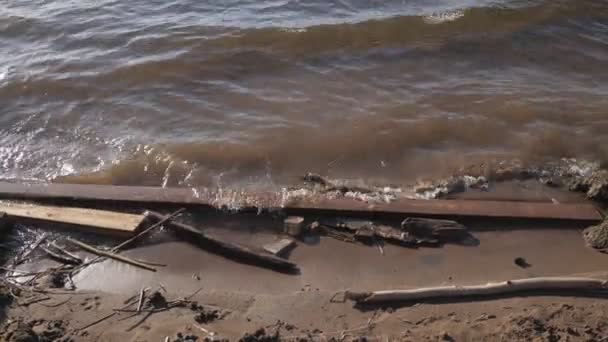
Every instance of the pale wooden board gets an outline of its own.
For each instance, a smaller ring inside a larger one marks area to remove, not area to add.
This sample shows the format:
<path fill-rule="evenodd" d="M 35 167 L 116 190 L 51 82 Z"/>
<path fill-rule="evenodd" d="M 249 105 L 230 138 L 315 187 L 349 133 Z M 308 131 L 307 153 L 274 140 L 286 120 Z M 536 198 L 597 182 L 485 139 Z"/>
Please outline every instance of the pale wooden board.
<path fill-rule="evenodd" d="M 56 223 L 76 225 L 82 227 L 90 227 L 103 232 L 121 234 L 134 234 L 145 218 L 143 215 L 130 214 L 101 210 L 82 208 L 67 207 L 47 206 L 7 202 L 0 202 L 0 212 L 4 212 L 10 216 Z"/>
<path fill-rule="evenodd" d="M 268 244 L 263 247 L 264 250 L 272 254 L 277 255 L 281 254 L 281 253 L 295 244 L 295 241 L 291 239 L 282 239 L 269 244 Z"/>

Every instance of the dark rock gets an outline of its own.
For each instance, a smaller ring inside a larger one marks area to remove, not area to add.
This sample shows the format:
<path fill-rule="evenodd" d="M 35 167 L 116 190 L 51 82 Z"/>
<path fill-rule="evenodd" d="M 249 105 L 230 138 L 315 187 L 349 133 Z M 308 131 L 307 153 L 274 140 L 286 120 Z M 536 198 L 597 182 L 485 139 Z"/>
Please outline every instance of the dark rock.
<path fill-rule="evenodd" d="M 264 328 L 260 328 L 253 333 L 247 333 L 238 341 L 243 342 L 279 342 L 280 340 L 279 336 L 277 331 L 273 333 L 268 333 Z"/>
<path fill-rule="evenodd" d="M 158 291 L 155 291 L 149 296 L 148 300 L 148 304 L 152 307 L 156 309 L 165 308 L 167 307 L 167 301 L 165 297 Z"/>
<path fill-rule="evenodd" d="M 455 341 L 453 337 L 451 337 L 448 333 L 444 332 L 443 332 L 440 337 L 441 341 L 447 341 L 451 342 Z"/>
<path fill-rule="evenodd" d="M 206 324 L 214 321 L 222 317 L 218 310 L 201 310 L 194 318 L 196 322 L 203 324 Z"/>
<path fill-rule="evenodd" d="M 6 337 L 6 342 L 36 342 L 40 340 L 37 335 L 29 324 L 20 321 L 15 324 L 8 327 Z"/>
<path fill-rule="evenodd" d="M 568 327 L 566 330 L 567 333 L 574 336 L 580 336 L 580 335 L 576 329 L 571 327 Z"/>
<path fill-rule="evenodd" d="M 522 268 L 527 268 L 533 266 L 527 262 L 525 258 L 521 257 L 518 257 L 514 259 L 514 263 L 518 266 Z"/>

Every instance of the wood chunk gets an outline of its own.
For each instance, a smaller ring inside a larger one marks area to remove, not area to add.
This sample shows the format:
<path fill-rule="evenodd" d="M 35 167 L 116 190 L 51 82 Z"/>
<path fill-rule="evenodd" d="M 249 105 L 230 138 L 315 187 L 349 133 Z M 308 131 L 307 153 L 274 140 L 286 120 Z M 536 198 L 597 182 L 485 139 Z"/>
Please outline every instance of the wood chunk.
<path fill-rule="evenodd" d="M 284 231 L 289 235 L 293 236 L 297 236 L 301 234 L 303 226 L 304 221 L 304 217 L 294 216 L 290 216 L 285 219 L 284 224 Z"/>
<path fill-rule="evenodd" d="M 290 239 L 282 239 L 268 244 L 263 247 L 264 250 L 272 254 L 279 256 L 285 253 L 285 252 L 296 244 L 294 240 Z"/>
<path fill-rule="evenodd" d="M 134 234 L 145 218 L 143 215 L 128 214 L 110 211 L 83 208 L 47 206 L 6 202 L 0 202 L 0 212 L 4 212 L 12 217 L 55 223 L 73 225 L 77 226 L 80 230 L 100 232 L 117 235 Z"/>

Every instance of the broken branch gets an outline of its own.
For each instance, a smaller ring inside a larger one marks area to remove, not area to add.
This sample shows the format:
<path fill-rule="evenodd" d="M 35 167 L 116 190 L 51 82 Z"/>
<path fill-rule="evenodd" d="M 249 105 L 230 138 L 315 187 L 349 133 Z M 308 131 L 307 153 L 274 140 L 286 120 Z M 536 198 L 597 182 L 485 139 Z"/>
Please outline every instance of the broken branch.
<path fill-rule="evenodd" d="M 82 260 L 78 259 L 74 259 L 60 254 L 53 251 L 45 247 L 41 246 L 39 247 L 52 259 L 59 262 L 66 264 L 74 265 L 78 265 L 82 263 Z"/>
<path fill-rule="evenodd" d="M 138 267 L 155 272 L 156 272 L 156 269 L 140 262 L 131 259 L 120 255 L 116 254 L 110 252 L 102 251 L 94 247 L 79 241 L 71 238 L 67 238 L 67 241 L 79 247 L 84 250 L 97 255 L 107 257 L 119 261 Z"/>
<path fill-rule="evenodd" d="M 404 290 L 396 290 L 369 292 L 346 292 L 346 297 L 358 303 L 373 304 L 393 302 L 434 299 L 439 298 L 460 298 L 474 296 L 491 296 L 511 294 L 519 292 L 532 291 L 547 291 L 564 290 L 571 291 L 576 294 L 582 291 L 597 290 L 608 290 L 608 283 L 606 280 L 587 278 L 557 277 L 540 277 L 515 280 L 511 280 L 495 283 L 489 283 L 484 285 L 462 286 L 448 286 L 432 287 Z"/>

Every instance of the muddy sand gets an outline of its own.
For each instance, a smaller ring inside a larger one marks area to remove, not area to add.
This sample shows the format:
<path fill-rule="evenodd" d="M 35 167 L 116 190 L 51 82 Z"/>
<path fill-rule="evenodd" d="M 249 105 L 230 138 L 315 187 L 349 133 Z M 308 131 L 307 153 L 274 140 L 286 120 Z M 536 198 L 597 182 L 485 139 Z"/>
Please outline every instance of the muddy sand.
<path fill-rule="evenodd" d="M 22 293 L 5 293 L 1 341 L 178 341 L 229 340 L 262 341 L 289 340 L 457 341 L 608 341 L 608 301 L 601 296 L 532 293 L 518 296 L 469 299 L 465 301 L 429 301 L 418 303 L 397 303 L 386 306 L 357 306 L 343 298 L 344 290 L 384 290 L 455 284 L 463 285 L 542 276 L 586 276 L 608 279 L 608 256 L 586 247 L 580 232 L 585 226 L 559 226 L 554 223 L 477 222 L 469 224 L 477 241 L 473 244 L 448 244 L 440 248 L 404 248 L 388 244 L 383 247 L 384 255 L 374 246 L 353 245 L 326 237 L 304 236 L 287 257 L 300 267 L 300 274 L 286 274 L 229 260 L 175 239 L 165 231 L 158 232 L 137 247 L 121 253 L 129 257 L 167 265 L 152 272 L 109 260 L 89 266 L 73 278 L 76 290 L 52 289 L 35 297 Z M 197 213 L 181 219 L 206 228 L 206 232 L 230 241 L 260 246 L 280 238 L 282 219 L 275 217 Z M 42 269 L 56 264 L 40 256 L 19 267 L 24 272 Z M 137 308 L 142 288 L 148 288 L 139 313 Z M 527 267 L 520 267 L 513 261 L 518 257 L 526 259 Z M 91 254 L 77 253 L 82 257 L 93 258 Z"/>

